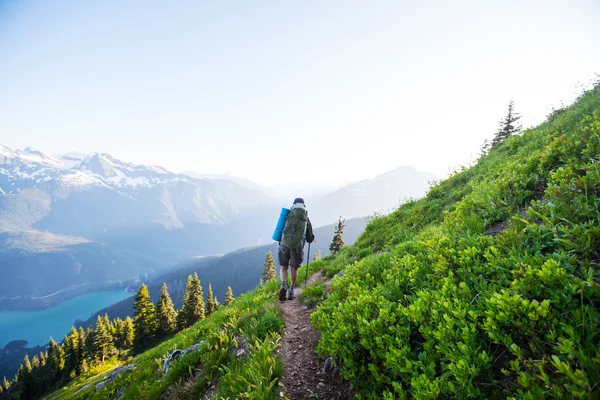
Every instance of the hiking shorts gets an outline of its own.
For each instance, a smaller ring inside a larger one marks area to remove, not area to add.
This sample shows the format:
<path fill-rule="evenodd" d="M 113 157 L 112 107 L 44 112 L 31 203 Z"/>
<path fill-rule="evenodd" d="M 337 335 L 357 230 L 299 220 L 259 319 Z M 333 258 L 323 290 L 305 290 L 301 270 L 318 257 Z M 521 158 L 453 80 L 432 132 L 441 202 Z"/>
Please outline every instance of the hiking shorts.
<path fill-rule="evenodd" d="M 278 252 L 278 259 L 281 266 L 290 266 L 295 269 L 299 268 L 303 261 L 303 248 L 290 249 L 283 245 L 280 245 Z"/>

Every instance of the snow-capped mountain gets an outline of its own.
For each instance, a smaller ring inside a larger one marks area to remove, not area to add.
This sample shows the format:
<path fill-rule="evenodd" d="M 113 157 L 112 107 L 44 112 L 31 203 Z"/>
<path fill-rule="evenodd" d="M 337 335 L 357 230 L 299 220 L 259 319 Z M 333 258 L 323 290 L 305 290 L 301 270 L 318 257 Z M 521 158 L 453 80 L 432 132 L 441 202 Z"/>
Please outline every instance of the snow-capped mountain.
<path fill-rule="evenodd" d="M 119 160 L 107 154 L 94 153 L 83 156 L 74 154 L 52 157 L 32 148 L 16 150 L 0 145 L 0 272 L 6 285 L 0 285 L 0 309 L 4 297 L 41 296 L 71 288 L 129 279 L 139 273 L 152 273 L 191 256 L 228 252 L 244 246 L 256 244 L 257 237 L 270 235 L 271 218 L 263 218 L 271 200 L 262 191 L 243 187 L 232 181 L 201 179 L 171 172 L 161 167 L 138 165 Z M 60 276 L 59 271 L 69 274 L 69 279 Z"/>

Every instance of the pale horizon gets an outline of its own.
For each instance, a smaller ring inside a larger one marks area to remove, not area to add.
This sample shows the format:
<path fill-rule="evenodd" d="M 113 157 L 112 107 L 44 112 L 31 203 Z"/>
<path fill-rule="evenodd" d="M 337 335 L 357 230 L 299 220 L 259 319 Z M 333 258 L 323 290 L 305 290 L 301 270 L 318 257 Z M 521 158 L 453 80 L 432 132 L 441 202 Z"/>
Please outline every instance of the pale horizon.
<path fill-rule="evenodd" d="M 455 3 L 378 1 L 374 2 L 178 2 L 167 6 L 162 2 L 107 2 L 40 1 L 0 3 L 0 143 L 12 148 L 34 147 L 50 155 L 72 151 L 107 153 L 126 162 L 161 166 L 174 172 L 193 171 L 204 174 L 231 174 L 266 186 L 343 184 L 368 179 L 405 165 L 443 177 L 453 170 L 474 160 L 484 139 L 490 139 L 512 98 L 526 128 L 540 124 L 554 107 L 570 103 L 600 69 L 600 54 L 594 50 L 599 33 L 600 4 L 593 1 L 485 4 L 469 0 Z"/>

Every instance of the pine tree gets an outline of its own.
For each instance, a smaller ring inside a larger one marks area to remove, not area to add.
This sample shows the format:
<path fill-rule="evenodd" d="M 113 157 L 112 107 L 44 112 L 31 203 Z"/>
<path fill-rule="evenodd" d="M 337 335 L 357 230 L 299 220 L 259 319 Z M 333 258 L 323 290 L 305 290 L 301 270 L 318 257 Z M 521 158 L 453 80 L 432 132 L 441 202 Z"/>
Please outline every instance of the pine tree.
<path fill-rule="evenodd" d="M 499 129 L 491 143 L 491 149 L 495 149 L 497 148 L 508 139 L 508 137 L 521 131 L 522 127 L 523 126 L 514 124 L 521 118 L 520 114 L 516 113 L 514 109 L 514 100 L 510 100 L 508 107 L 507 115 L 499 122 Z"/>
<path fill-rule="evenodd" d="M 102 364 L 108 356 L 109 357 L 115 350 L 112 337 L 110 333 L 110 324 L 106 324 L 106 318 L 102 318 L 98 315 L 96 328 L 94 332 L 94 336 L 95 358 L 99 359 Z"/>
<path fill-rule="evenodd" d="M 136 295 L 134 305 L 135 310 L 134 315 L 134 349 L 139 352 L 140 351 L 148 348 L 154 341 L 156 329 L 156 313 L 154 305 L 152 302 L 146 285 L 142 284 Z"/>
<path fill-rule="evenodd" d="M 29 359 L 27 353 L 24 358 L 24 362 L 22 366 L 19 370 L 19 376 L 18 381 L 22 383 L 23 388 L 20 396 L 24 399 L 33 399 L 35 395 L 34 386 L 34 381 L 32 371 L 32 366 Z"/>
<path fill-rule="evenodd" d="M 133 320 L 128 316 L 126 318 L 124 322 L 123 337 L 125 349 L 128 349 L 133 347 L 134 339 L 134 327 Z"/>
<path fill-rule="evenodd" d="M 79 327 L 78 332 L 78 360 L 79 362 L 76 371 L 78 375 L 83 371 L 83 365 L 85 358 L 85 339 L 86 341 L 85 333 L 82 327 Z"/>
<path fill-rule="evenodd" d="M 48 372 L 47 376 L 49 381 L 53 383 L 59 380 L 60 376 L 62 375 L 62 371 L 64 367 L 64 354 L 62 349 L 51 337 L 50 339 L 47 359 L 46 366 Z"/>
<path fill-rule="evenodd" d="M 228 289 L 226 293 L 225 300 L 225 301 L 224 305 L 226 306 L 230 304 L 234 299 L 231 287 L 228 287 Z"/>
<path fill-rule="evenodd" d="M 218 300 L 216 296 L 214 296 L 213 301 L 214 307 L 214 311 L 217 311 L 219 309 L 221 305 Z"/>
<path fill-rule="evenodd" d="M 193 326 L 197 322 L 205 318 L 205 308 L 201 283 L 196 273 L 194 273 L 193 277 L 191 282 L 190 291 L 187 297 L 188 302 L 186 305 L 186 326 Z"/>
<path fill-rule="evenodd" d="M 96 351 L 94 342 L 94 330 L 90 327 L 88 327 L 85 334 L 84 353 L 84 359 L 90 361 L 92 360 L 95 355 Z"/>
<path fill-rule="evenodd" d="M 268 251 L 265 261 L 264 268 L 262 275 L 263 282 L 267 282 L 271 280 L 275 279 L 276 275 L 276 270 L 275 272 L 276 265 L 271 251 Z"/>
<path fill-rule="evenodd" d="M 79 335 L 73 326 L 71 330 L 67 336 L 64 341 L 63 349 L 65 354 L 65 373 L 67 376 L 73 373 L 73 377 L 79 373 L 79 367 L 81 363 L 80 350 Z"/>
<path fill-rule="evenodd" d="M 344 240 L 342 236 L 343 232 L 345 226 L 344 225 L 345 220 L 342 220 L 340 215 L 340 217 L 338 221 L 338 223 L 332 242 L 329 247 L 330 253 L 335 254 L 341 250 L 345 245 L 345 244 Z"/>
<path fill-rule="evenodd" d="M 207 293 L 206 314 L 207 317 L 214 313 L 216 310 L 214 299 L 214 297 L 211 284 L 209 284 L 208 292 Z"/>
<path fill-rule="evenodd" d="M 192 283 L 192 275 L 188 275 L 186 286 L 183 297 L 182 302 L 182 306 L 177 315 L 177 329 L 182 330 L 188 327 L 187 324 L 187 310 L 186 306 L 189 301 L 188 299 L 190 290 Z"/>
<path fill-rule="evenodd" d="M 176 329 L 177 314 L 174 308 L 173 303 L 169 296 L 166 283 L 163 283 L 161 290 L 161 295 L 156 307 L 158 329 L 157 336 L 164 337 L 168 336 L 174 333 Z"/>
<path fill-rule="evenodd" d="M 10 383 L 7 379 L 5 375 L 3 378 L 3 381 L 2 385 L 5 391 L 7 391 L 10 387 Z"/>
<path fill-rule="evenodd" d="M 114 329 L 113 331 L 113 335 L 114 343 L 115 347 L 120 350 L 125 348 L 123 344 L 124 340 L 124 322 L 121 318 L 117 317 L 113 322 L 112 324 Z"/>

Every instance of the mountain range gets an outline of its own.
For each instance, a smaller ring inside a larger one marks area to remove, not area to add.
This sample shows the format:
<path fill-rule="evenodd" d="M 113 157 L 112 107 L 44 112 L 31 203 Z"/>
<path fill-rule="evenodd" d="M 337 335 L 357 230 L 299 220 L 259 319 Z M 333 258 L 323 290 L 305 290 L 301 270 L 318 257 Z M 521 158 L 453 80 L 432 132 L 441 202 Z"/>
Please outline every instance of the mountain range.
<path fill-rule="evenodd" d="M 79 154 L 73 153 L 53 157 L 31 147 L 16 151 L 0 144 L 0 270 L 4 278 L 0 290 L 0 309 L 36 309 L 48 307 L 87 292 L 121 287 L 163 274 L 180 261 L 198 256 L 228 253 L 243 247 L 268 243 L 281 206 L 287 206 L 264 192 L 268 189 L 249 181 L 226 176 L 178 174 L 158 166 L 138 165 L 122 161 L 104 153 Z M 403 167 L 395 171 L 347 186 L 319 198 L 308 199 L 309 213 L 314 227 L 333 223 L 340 216 L 347 218 L 370 215 L 377 211 L 386 211 L 407 196 L 423 196 L 433 176 L 410 167 Z"/>

